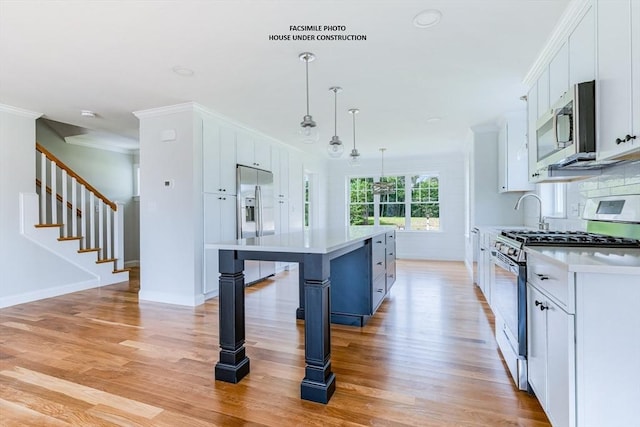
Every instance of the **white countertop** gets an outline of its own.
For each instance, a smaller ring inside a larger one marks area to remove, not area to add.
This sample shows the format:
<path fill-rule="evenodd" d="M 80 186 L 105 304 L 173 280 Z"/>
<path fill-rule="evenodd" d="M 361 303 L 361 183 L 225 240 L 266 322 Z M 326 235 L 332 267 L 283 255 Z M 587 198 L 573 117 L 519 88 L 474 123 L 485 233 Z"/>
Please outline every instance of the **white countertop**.
<path fill-rule="evenodd" d="M 554 263 L 568 266 L 569 271 L 580 273 L 600 273 L 640 275 L 640 249 L 618 249 L 569 247 L 535 246 L 525 246 L 525 252 L 537 255 L 541 255 Z"/>
<path fill-rule="evenodd" d="M 396 229 L 392 226 L 354 226 L 350 227 L 334 228 L 317 231 L 307 231 L 242 239 L 210 244 L 205 244 L 205 249 L 219 249 L 230 250 L 284 252 L 326 254 L 360 241 L 391 231 Z"/>

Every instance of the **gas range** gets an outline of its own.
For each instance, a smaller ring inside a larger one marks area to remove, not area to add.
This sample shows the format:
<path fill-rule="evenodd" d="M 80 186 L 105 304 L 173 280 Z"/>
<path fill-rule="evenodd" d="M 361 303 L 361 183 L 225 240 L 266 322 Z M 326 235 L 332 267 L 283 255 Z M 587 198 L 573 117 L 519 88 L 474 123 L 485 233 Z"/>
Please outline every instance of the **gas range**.
<path fill-rule="evenodd" d="M 606 235 L 581 231 L 559 231 L 517 230 L 504 230 L 496 238 L 494 245 L 495 249 L 517 262 L 525 262 L 523 246 L 552 246 L 575 247 L 621 248 L 633 248 L 640 249 L 640 240 L 621 237 L 614 237 Z"/>

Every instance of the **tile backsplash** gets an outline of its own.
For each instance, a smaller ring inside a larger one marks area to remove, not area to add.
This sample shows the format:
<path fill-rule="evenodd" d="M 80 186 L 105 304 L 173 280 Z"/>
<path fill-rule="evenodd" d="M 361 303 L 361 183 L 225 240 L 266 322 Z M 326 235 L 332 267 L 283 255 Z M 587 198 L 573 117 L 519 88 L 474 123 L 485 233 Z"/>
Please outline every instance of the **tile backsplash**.
<path fill-rule="evenodd" d="M 588 198 L 613 195 L 640 194 L 640 160 L 604 169 L 602 175 L 584 180 L 567 183 L 566 218 L 547 218 L 551 230 L 586 230 L 586 221 L 581 219 L 583 209 Z M 533 206 L 526 210 L 525 224 L 533 227 L 537 226 L 537 207 Z"/>

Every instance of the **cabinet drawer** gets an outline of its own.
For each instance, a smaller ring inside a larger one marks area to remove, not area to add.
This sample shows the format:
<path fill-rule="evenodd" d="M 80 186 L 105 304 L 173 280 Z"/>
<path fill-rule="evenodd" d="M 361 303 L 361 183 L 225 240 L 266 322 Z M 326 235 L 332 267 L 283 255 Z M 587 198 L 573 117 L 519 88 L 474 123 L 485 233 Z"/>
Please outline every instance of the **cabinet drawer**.
<path fill-rule="evenodd" d="M 384 272 L 385 267 L 386 249 L 385 244 L 384 235 L 382 235 L 373 237 L 372 242 L 372 263 L 373 273 L 372 277 L 375 278 L 382 272 Z"/>
<path fill-rule="evenodd" d="M 559 304 L 563 309 L 567 310 L 570 314 L 574 314 L 574 283 L 572 274 L 570 274 L 567 267 L 546 261 L 542 258 L 533 256 L 529 253 L 527 259 L 527 281 L 532 284 L 545 293 Z"/>
<path fill-rule="evenodd" d="M 393 262 L 387 263 L 386 274 L 387 281 L 386 282 L 386 288 L 387 294 L 395 282 L 396 278 L 396 264 L 394 260 Z"/>
<path fill-rule="evenodd" d="M 374 280 L 372 287 L 372 313 L 376 311 L 377 307 L 379 306 L 383 299 L 386 293 L 386 278 L 384 274 Z"/>
<path fill-rule="evenodd" d="M 391 231 L 386 233 L 386 243 L 388 247 L 389 245 L 390 244 L 395 245 L 395 231 Z"/>

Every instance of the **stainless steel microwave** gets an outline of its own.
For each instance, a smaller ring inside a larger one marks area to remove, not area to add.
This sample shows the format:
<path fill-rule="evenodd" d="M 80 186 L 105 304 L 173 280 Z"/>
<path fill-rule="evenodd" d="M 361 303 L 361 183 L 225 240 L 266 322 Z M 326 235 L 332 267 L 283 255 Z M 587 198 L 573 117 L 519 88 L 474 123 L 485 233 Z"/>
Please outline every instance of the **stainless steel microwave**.
<path fill-rule="evenodd" d="M 582 161 L 593 161 L 596 155 L 595 138 L 595 80 L 577 84 L 572 87 L 537 122 L 536 138 L 537 168 L 543 169 L 551 165 L 558 166 L 564 166 L 573 165 Z"/>

